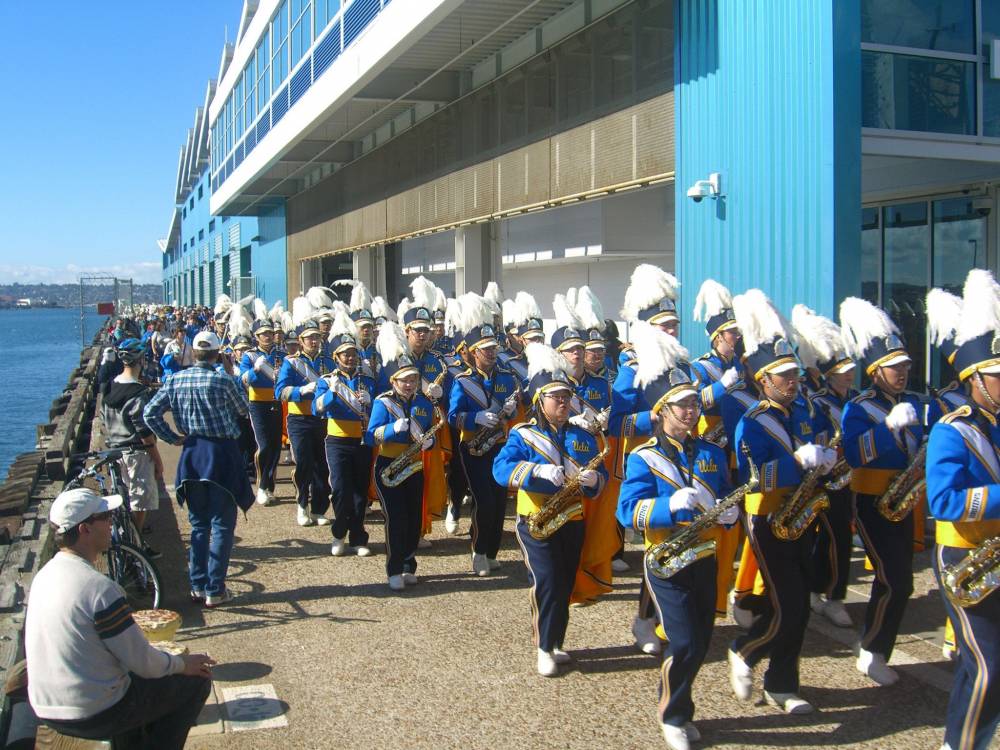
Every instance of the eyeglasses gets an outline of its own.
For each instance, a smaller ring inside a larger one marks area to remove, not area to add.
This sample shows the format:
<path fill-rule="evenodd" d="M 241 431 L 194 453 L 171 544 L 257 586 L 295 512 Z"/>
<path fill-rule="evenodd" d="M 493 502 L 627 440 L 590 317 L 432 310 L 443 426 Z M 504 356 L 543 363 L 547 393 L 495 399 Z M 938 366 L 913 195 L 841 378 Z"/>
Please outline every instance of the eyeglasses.
<path fill-rule="evenodd" d="M 558 402 L 566 402 L 571 401 L 573 395 L 566 391 L 560 390 L 542 394 L 546 397 Z"/>

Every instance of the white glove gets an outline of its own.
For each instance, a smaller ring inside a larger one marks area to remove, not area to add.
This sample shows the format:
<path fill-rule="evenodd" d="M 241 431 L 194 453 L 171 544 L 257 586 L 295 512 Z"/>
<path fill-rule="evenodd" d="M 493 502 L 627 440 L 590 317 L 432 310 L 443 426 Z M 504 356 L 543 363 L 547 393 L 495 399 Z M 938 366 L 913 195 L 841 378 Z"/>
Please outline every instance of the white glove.
<path fill-rule="evenodd" d="M 719 381 L 727 391 L 730 389 L 740 381 L 740 373 L 736 367 L 731 367 L 723 373 Z"/>
<path fill-rule="evenodd" d="M 312 382 L 300 387 L 300 395 L 311 395 L 315 391 L 316 387 L 316 382 Z"/>
<path fill-rule="evenodd" d="M 421 444 L 421 450 L 426 451 L 430 450 L 434 446 L 434 442 L 433 438 L 426 438 Z"/>
<path fill-rule="evenodd" d="M 706 491 L 699 487 L 686 487 L 678 490 L 670 497 L 669 509 L 673 513 L 686 510 L 691 511 L 699 508 L 706 510 L 710 508 L 715 501 Z"/>
<path fill-rule="evenodd" d="M 918 419 L 916 411 L 912 404 L 903 402 L 895 405 L 885 419 L 885 424 L 892 432 L 897 432 L 906 427 L 913 426 L 918 424 Z"/>
<path fill-rule="evenodd" d="M 817 444 L 809 443 L 801 446 L 794 452 L 794 456 L 802 469 L 807 471 L 816 468 L 822 464 L 825 449 Z"/>
<path fill-rule="evenodd" d="M 253 370 L 259 373 L 263 366 L 268 364 L 268 363 L 265 357 L 260 357 L 253 363 Z"/>
<path fill-rule="evenodd" d="M 583 487 L 590 488 L 596 487 L 599 481 L 599 473 L 595 470 L 586 470 L 579 473 L 579 479 L 580 483 Z"/>
<path fill-rule="evenodd" d="M 832 470 L 838 459 L 837 451 L 823 446 L 820 464 L 821 470 L 826 473 Z"/>
<path fill-rule="evenodd" d="M 734 525 L 739 519 L 739 507 L 734 505 L 721 513 L 717 521 L 719 525 L 728 526 Z M 716 504 L 722 501 L 717 499 Z"/>
<path fill-rule="evenodd" d="M 489 411 L 484 410 L 476 413 L 474 420 L 476 424 L 489 428 L 495 428 L 499 423 L 499 417 L 495 414 Z"/>
<path fill-rule="evenodd" d="M 365 406 L 371 405 L 371 396 L 367 390 L 361 390 L 357 392 L 357 398 L 359 402 Z"/>
<path fill-rule="evenodd" d="M 443 396 L 443 388 L 438 384 L 432 382 L 428 384 L 425 393 L 430 399 L 437 401 Z"/>
<path fill-rule="evenodd" d="M 401 434 L 409 431 L 409 419 L 405 418 L 401 418 L 396 420 L 393 424 L 393 431 L 397 434 Z"/>
<path fill-rule="evenodd" d="M 503 416 L 508 418 L 513 415 L 517 407 L 517 403 L 513 400 L 505 401 L 502 411 Z"/>
<path fill-rule="evenodd" d="M 586 414 L 578 414 L 569 418 L 568 423 L 592 433 L 596 431 L 596 426 L 594 421 L 589 418 Z"/>
<path fill-rule="evenodd" d="M 537 477 L 548 481 L 557 487 L 561 487 L 565 482 L 566 477 L 564 467 L 552 464 L 537 464 L 533 470 L 533 474 Z"/>

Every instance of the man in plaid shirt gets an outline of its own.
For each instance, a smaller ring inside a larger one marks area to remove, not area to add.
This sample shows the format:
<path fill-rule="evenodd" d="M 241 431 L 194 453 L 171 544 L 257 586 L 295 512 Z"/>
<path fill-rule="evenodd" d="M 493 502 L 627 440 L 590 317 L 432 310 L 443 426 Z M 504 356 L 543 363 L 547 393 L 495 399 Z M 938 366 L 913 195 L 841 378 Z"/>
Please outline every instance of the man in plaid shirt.
<path fill-rule="evenodd" d="M 172 376 L 146 406 L 142 416 L 148 427 L 163 441 L 183 447 L 175 477 L 178 503 L 187 503 L 191 530 L 189 565 L 192 599 L 212 609 L 234 598 L 224 584 L 234 537 L 238 507 L 248 510 L 255 502 L 239 448 L 239 418 L 247 415 L 249 406 L 246 396 L 231 377 L 213 369 L 222 344 L 215 333 L 204 331 L 193 337 L 194 366 Z M 168 425 L 164 417 L 165 411 L 170 411 L 179 434 Z"/>

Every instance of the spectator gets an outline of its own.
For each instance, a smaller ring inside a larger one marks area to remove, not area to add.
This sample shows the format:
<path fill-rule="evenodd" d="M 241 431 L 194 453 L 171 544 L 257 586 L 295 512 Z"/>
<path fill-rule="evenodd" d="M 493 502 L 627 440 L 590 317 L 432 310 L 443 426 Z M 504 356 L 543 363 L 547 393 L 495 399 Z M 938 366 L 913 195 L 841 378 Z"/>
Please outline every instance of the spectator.
<path fill-rule="evenodd" d="M 237 519 L 237 505 L 245 511 L 254 505 L 253 490 L 245 471 L 239 447 L 240 418 L 248 416 L 249 406 L 246 396 L 230 375 L 214 370 L 222 343 L 213 332 L 200 332 L 195 338 L 193 345 L 195 365 L 169 378 L 145 408 L 144 421 L 157 436 L 166 442 L 183 446 L 176 473 L 175 486 L 178 503 L 187 503 L 191 528 L 189 567 L 192 599 L 212 608 L 228 601 L 233 597 L 224 585 Z M 165 411 L 171 411 L 179 434 L 173 431 L 164 419 Z"/>
<path fill-rule="evenodd" d="M 116 355 L 115 348 L 110 346 L 103 349 L 101 361 L 99 365 L 96 377 L 97 385 L 99 390 L 103 390 L 104 386 L 110 382 L 123 371 L 123 366 Z"/>
<path fill-rule="evenodd" d="M 179 327 L 175 330 L 173 338 L 166 346 L 160 363 L 163 369 L 164 381 L 172 375 L 191 366 L 194 360 L 191 346 L 186 339 L 183 327 Z"/>
<path fill-rule="evenodd" d="M 122 588 L 92 567 L 99 555 L 108 549 L 111 537 L 110 511 L 122 503 L 120 496 L 102 497 L 85 487 L 64 492 L 55 499 L 49 515 L 59 551 L 33 579 L 27 613 L 25 643 L 29 680 L 28 689 L 31 706 L 41 720 L 62 734 L 85 739 L 113 738 L 114 747 L 181 749 L 211 690 L 210 669 L 214 662 L 204 654 L 173 656 L 153 648 L 136 625 Z"/>

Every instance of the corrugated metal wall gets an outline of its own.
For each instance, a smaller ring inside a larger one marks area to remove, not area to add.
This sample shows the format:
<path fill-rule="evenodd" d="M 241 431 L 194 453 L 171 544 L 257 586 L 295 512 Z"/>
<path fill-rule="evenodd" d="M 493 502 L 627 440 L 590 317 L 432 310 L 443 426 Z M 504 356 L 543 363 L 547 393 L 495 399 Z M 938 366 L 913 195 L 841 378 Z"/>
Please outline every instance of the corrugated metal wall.
<path fill-rule="evenodd" d="M 737 293 L 755 285 L 765 290 L 786 313 L 800 301 L 829 316 L 844 295 L 860 292 L 860 0 L 677 0 L 675 7 L 675 79 L 677 147 L 676 209 L 678 274 L 683 284 L 684 342 L 696 352 L 705 348 L 704 328 L 689 319 L 698 289 L 704 278 L 716 278 Z M 687 188 L 713 172 L 721 172 L 723 199 L 697 203 L 686 197 Z"/>

